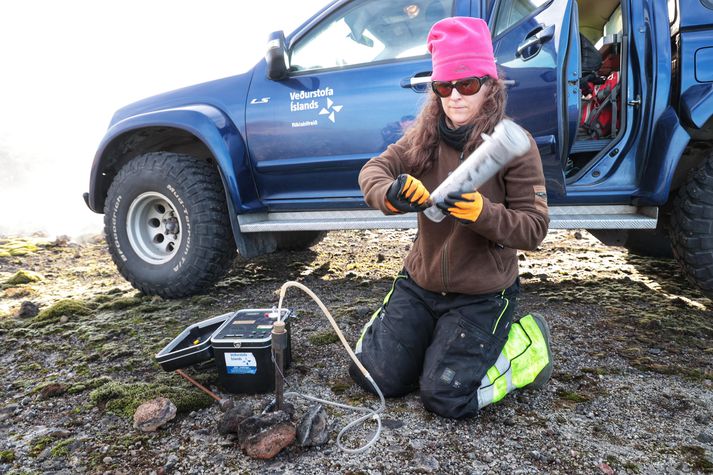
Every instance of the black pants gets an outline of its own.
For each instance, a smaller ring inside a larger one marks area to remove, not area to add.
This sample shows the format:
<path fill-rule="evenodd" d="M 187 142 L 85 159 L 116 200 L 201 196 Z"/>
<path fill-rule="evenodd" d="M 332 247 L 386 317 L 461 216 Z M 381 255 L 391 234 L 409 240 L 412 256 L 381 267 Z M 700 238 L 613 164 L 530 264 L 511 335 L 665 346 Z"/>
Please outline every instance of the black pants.
<path fill-rule="evenodd" d="M 357 346 L 357 356 L 386 397 L 402 396 L 420 388 L 420 396 L 425 408 L 443 417 L 462 418 L 476 415 L 478 410 L 477 390 L 484 375 L 495 362 L 507 339 L 519 289 L 519 282 L 500 292 L 482 295 L 448 294 L 435 293 L 422 289 L 406 275 L 402 273 L 397 278 L 390 294 L 365 328 Z M 350 369 L 351 377 L 365 390 L 376 392 L 353 363 Z"/>

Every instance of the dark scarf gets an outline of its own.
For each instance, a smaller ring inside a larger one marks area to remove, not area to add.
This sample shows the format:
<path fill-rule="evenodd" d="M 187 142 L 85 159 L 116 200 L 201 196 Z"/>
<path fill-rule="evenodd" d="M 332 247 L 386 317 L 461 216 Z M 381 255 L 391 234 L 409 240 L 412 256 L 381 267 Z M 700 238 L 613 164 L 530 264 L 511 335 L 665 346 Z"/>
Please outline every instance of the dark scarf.
<path fill-rule="evenodd" d="M 444 141 L 448 145 L 455 150 L 462 151 L 466 144 L 474 125 L 466 125 L 453 129 L 449 128 L 446 121 L 445 114 L 442 114 L 439 120 L 439 133 L 440 139 Z"/>

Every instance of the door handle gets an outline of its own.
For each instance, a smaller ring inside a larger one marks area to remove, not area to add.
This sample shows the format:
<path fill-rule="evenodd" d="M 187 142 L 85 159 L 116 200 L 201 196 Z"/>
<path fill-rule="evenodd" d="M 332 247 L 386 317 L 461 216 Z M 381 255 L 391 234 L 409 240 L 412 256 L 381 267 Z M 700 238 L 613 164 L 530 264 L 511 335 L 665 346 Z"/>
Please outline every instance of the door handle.
<path fill-rule="evenodd" d="M 521 57 L 524 61 L 528 60 L 537 55 L 541 49 L 542 45 L 554 37 L 555 27 L 553 24 L 546 27 L 543 25 L 539 25 L 526 36 L 524 41 L 517 47 L 516 54 L 517 57 Z"/>
<path fill-rule="evenodd" d="M 425 92 L 427 89 L 431 81 L 431 72 L 430 71 L 426 72 L 417 74 L 412 77 L 402 79 L 399 85 L 403 88 L 410 88 L 417 92 Z"/>

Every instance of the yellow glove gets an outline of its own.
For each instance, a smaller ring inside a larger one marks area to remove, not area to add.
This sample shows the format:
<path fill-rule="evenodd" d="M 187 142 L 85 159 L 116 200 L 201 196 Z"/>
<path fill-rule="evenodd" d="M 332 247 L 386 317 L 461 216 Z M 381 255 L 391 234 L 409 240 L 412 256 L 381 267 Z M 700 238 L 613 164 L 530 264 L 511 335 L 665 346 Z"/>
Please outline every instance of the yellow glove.
<path fill-rule="evenodd" d="M 386 207 L 391 211 L 397 213 L 416 212 L 426 210 L 429 206 L 428 202 L 430 194 L 421 181 L 408 174 L 401 174 L 393 182 L 386 194 Z"/>
<path fill-rule="evenodd" d="M 476 221 L 482 212 L 483 204 L 483 197 L 478 191 L 467 193 L 463 193 L 457 192 L 448 194 L 445 200 L 437 205 L 444 213 L 450 215 L 464 223 L 472 223 Z"/>

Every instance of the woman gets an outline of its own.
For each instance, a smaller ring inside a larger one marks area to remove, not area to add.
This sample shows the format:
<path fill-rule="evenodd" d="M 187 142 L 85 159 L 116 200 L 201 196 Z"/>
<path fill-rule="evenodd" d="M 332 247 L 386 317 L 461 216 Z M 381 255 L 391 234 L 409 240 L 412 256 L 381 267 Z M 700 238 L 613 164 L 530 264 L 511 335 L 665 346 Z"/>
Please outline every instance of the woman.
<path fill-rule="evenodd" d="M 535 142 L 530 138 L 531 148 L 477 190 L 461 194 L 452 194 L 439 206 L 447 218 L 437 224 L 419 213 L 417 238 L 384 303 L 367 324 L 356 346 L 358 357 L 387 397 L 404 395 L 418 388 L 425 408 L 445 417 L 460 418 L 475 415 L 480 408 L 503 397 L 508 391 L 527 385 L 542 386 L 551 374 L 548 327 L 541 317 L 528 315 L 514 323 L 516 301 L 519 289 L 516 249 L 534 250 L 546 236 L 549 222 L 542 166 Z M 364 166 L 358 179 L 367 204 L 388 214 L 423 211 L 430 205 L 429 194 L 482 142 L 481 133 L 489 133 L 504 116 L 506 92 L 498 76 L 488 26 L 480 19 L 453 16 L 434 24 L 427 39 L 433 62 L 432 93 L 416 121 L 401 139 Z M 374 390 L 353 365 L 349 372 L 365 390 Z"/>

